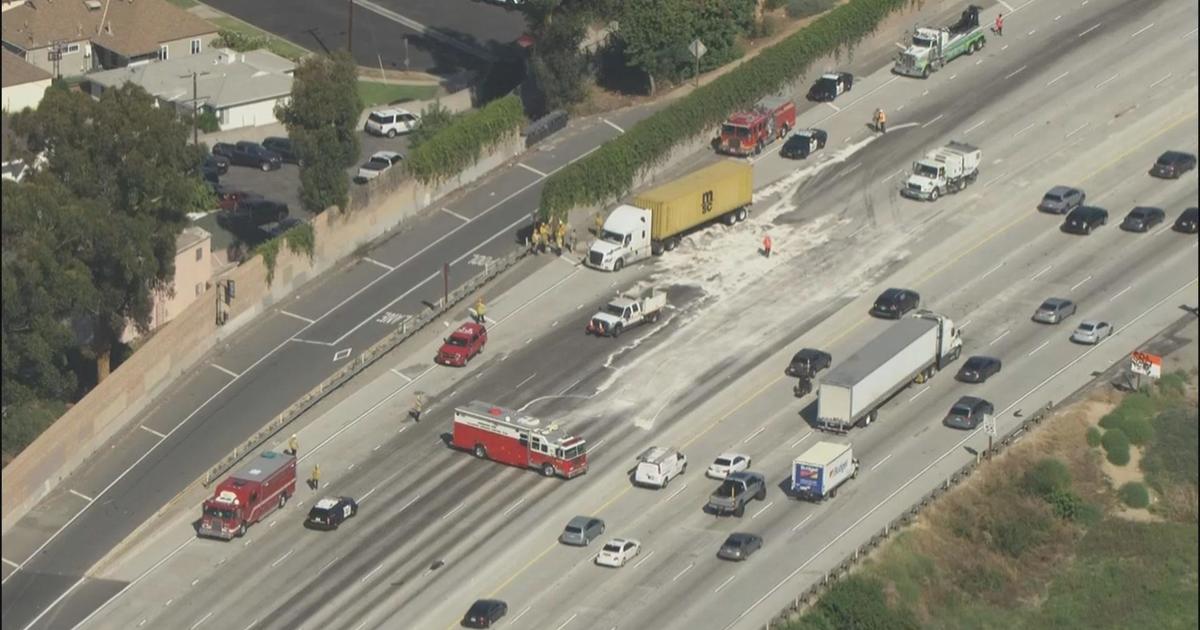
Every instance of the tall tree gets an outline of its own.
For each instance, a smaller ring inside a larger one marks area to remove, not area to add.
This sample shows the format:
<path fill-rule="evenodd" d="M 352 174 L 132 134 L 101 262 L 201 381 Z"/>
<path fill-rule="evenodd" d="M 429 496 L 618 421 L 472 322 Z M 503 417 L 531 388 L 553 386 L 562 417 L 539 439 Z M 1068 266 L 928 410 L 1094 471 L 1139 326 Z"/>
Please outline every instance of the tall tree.
<path fill-rule="evenodd" d="M 698 37 L 708 50 L 698 66 L 701 72 L 721 66 L 741 55 L 737 38 L 753 29 L 756 0 L 643 0 L 623 4 L 620 16 L 619 36 L 624 46 L 627 64 L 642 69 L 653 82 L 657 80 L 680 81 L 693 76 L 697 64 L 687 48 Z"/>
<path fill-rule="evenodd" d="M 78 92 L 50 89 L 36 111 L 14 118 L 13 127 L 26 138 L 32 150 L 47 154 L 46 168 L 32 177 L 35 185 L 57 180 L 86 209 L 81 223 L 87 227 L 87 262 L 96 296 L 79 315 L 90 325 L 92 335 L 89 344 L 97 362 L 97 380 L 107 377 L 111 352 L 129 322 L 144 332 L 151 321 L 154 291 L 168 286 L 174 274 L 175 243 L 189 213 L 209 209 L 211 196 L 197 174 L 203 151 L 186 143 L 191 131 L 172 108 L 157 107 L 155 100 L 139 86 L 129 85 L 105 91 L 98 101 Z"/>
<path fill-rule="evenodd" d="M 530 70 L 546 102 L 546 109 L 557 109 L 582 101 L 586 96 L 587 83 L 591 77 L 588 58 L 580 49 L 589 24 L 606 23 L 618 15 L 621 0 L 530 0 L 522 5 L 528 30 L 534 41 L 530 59 Z"/>
<path fill-rule="evenodd" d="M 296 69 L 291 99 L 287 104 L 277 107 L 276 115 L 286 126 L 302 161 L 300 172 L 302 201 L 309 210 L 319 212 L 332 205 L 345 208 L 348 200 L 348 185 L 343 169 L 354 164 L 359 156 L 358 120 L 363 108 L 357 89 L 356 65 L 347 52 L 339 51 L 330 56 L 315 56 L 304 59 Z"/>

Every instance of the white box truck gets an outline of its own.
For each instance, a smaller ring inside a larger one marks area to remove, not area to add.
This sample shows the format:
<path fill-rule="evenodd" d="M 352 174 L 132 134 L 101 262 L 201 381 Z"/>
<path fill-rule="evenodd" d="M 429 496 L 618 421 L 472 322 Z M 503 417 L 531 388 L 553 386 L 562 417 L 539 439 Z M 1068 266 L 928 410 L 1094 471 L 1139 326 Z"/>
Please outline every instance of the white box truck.
<path fill-rule="evenodd" d="M 944 147 L 930 151 L 925 157 L 913 163 L 912 172 L 900 189 L 901 195 L 913 199 L 934 201 L 942 195 L 961 191 L 977 179 L 979 165 L 981 161 L 981 150 L 974 146 L 959 142 L 951 141 Z"/>
<path fill-rule="evenodd" d="M 919 311 L 892 325 L 861 349 L 828 373 L 819 385 L 816 429 L 845 434 L 853 426 L 865 426 L 877 419 L 878 409 L 893 396 L 913 382 L 922 382 L 960 356 L 962 349 L 960 332 L 949 318 L 929 311 Z"/>
<path fill-rule="evenodd" d="M 665 488 L 674 477 L 684 474 L 687 466 L 687 458 L 675 448 L 652 446 L 637 457 L 638 464 L 634 472 L 634 485 L 656 488 Z"/>
<path fill-rule="evenodd" d="M 792 480 L 792 496 L 811 501 L 819 501 L 836 496 L 837 488 L 848 480 L 856 477 L 858 469 L 858 462 L 853 456 L 851 445 L 828 442 L 818 442 L 793 461 Z"/>

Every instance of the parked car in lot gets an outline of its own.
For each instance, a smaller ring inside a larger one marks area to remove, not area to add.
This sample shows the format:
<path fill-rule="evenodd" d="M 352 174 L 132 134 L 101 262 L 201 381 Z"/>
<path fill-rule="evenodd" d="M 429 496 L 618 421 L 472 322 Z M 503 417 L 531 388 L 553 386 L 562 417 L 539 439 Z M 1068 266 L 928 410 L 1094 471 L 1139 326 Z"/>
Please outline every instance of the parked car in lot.
<path fill-rule="evenodd" d="M 391 151 L 378 151 L 371 156 L 359 169 L 354 180 L 359 183 L 364 183 L 376 178 L 389 169 L 403 160 L 403 155 L 397 152 Z"/>
<path fill-rule="evenodd" d="M 1046 192 L 1038 206 L 1038 210 L 1043 212 L 1062 215 L 1067 213 L 1082 205 L 1087 197 L 1083 190 L 1066 186 L 1055 186 Z"/>
<path fill-rule="evenodd" d="M 876 317 L 898 319 L 910 311 L 918 308 L 920 303 L 920 297 L 918 293 L 912 290 L 897 288 L 889 288 L 879 296 L 870 310 L 870 314 Z"/>
<path fill-rule="evenodd" d="M 264 199 L 261 195 L 231 188 L 223 185 L 217 185 L 213 191 L 218 203 L 218 207 L 223 210 L 232 210 L 236 209 L 239 203 L 249 200 Z"/>
<path fill-rule="evenodd" d="M 749 533 L 734 532 L 730 534 L 721 546 L 717 554 L 718 558 L 733 561 L 743 561 L 747 559 L 756 551 L 762 548 L 763 540 L 760 536 Z"/>
<path fill-rule="evenodd" d="M 819 372 L 830 367 L 832 360 L 830 353 L 811 348 L 804 348 L 797 352 L 792 358 L 785 372 L 788 376 L 803 377 L 810 377 L 815 375 Z"/>
<path fill-rule="evenodd" d="M 489 628 L 507 614 L 509 606 L 502 600 L 482 599 L 474 602 L 462 619 L 461 625 L 470 628 Z"/>
<path fill-rule="evenodd" d="M 1152 228 L 1165 221 L 1165 213 L 1162 209 L 1153 207 L 1143 207 L 1139 206 L 1132 209 L 1129 214 L 1125 217 L 1120 226 L 1121 230 L 1137 232 L 1146 232 Z"/>
<path fill-rule="evenodd" d="M 956 379 L 963 382 L 974 383 L 982 383 L 992 376 L 1000 372 L 1002 365 L 1001 360 L 995 357 L 983 356 L 972 356 L 966 360 L 956 375 Z"/>
<path fill-rule="evenodd" d="M 944 425 L 951 428 L 970 430 L 977 428 L 986 418 L 994 413 L 994 407 L 989 401 L 973 396 L 963 396 L 953 405 L 943 421 Z"/>
<path fill-rule="evenodd" d="M 820 149 L 825 148 L 828 138 L 827 132 L 819 129 L 808 128 L 795 130 L 785 142 L 780 151 L 781 157 L 792 159 L 803 159 Z"/>
<path fill-rule="evenodd" d="M 618 568 L 623 566 L 630 560 L 640 554 L 641 544 L 636 540 L 615 538 L 604 544 L 594 561 L 597 565 Z"/>
<path fill-rule="evenodd" d="M 298 165 L 300 164 L 300 159 L 290 138 L 280 137 L 267 137 L 262 142 L 263 147 L 278 154 L 283 162 Z"/>
<path fill-rule="evenodd" d="M 1079 324 L 1071 336 L 1071 340 L 1078 343 L 1093 345 L 1098 343 L 1112 334 L 1113 330 L 1111 324 L 1107 322 L 1092 320 L 1085 320 Z"/>
<path fill-rule="evenodd" d="M 1200 210 L 1196 207 L 1189 207 L 1183 211 L 1173 224 L 1173 230 L 1184 233 L 1197 233 L 1200 229 Z"/>
<path fill-rule="evenodd" d="M 310 510 L 305 522 L 305 526 L 314 529 L 332 530 L 337 529 L 340 524 L 357 514 L 358 504 L 352 497 L 326 497 L 318 501 Z"/>
<path fill-rule="evenodd" d="M 717 479 L 724 479 L 731 473 L 744 471 L 748 470 L 751 464 L 751 458 L 747 455 L 736 453 L 721 453 L 706 470 L 706 476 Z"/>
<path fill-rule="evenodd" d="M 1108 219 L 1108 210 L 1092 206 L 1080 206 L 1068 214 L 1061 228 L 1063 232 L 1086 235 L 1106 224 Z"/>
<path fill-rule="evenodd" d="M 465 323 L 460 326 L 445 339 L 436 356 L 436 362 L 443 365 L 461 367 L 466 365 L 470 359 L 483 351 L 488 339 L 486 327 L 477 323 Z"/>
<path fill-rule="evenodd" d="M 581 516 L 575 516 L 568 522 L 559 538 L 560 543 L 575 546 L 587 546 L 593 540 L 603 535 L 605 528 L 605 522 L 597 517 Z"/>
<path fill-rule="evenodd" d="M 419 123 L 419 116 L 403 109 L 394 108 L 371 111 L 364 125 L 364 131 L 370 134 L 391 138 L 412 132 Z"/>
<path fill-rule="evenodd" d="M 210 154 L 206 156 L 202 165 L 202 168 L 211 170 L 220 175 L 224 175 L 228 172 L 229 166 L 229 160 L 224 157 Z"/>
<path fill-rule="evenodd" d="M 265 172 L 280 169 L 282 162 L 280 156 L 257 143 L 246 141 L 240 141 L 235 144 L 227 143 L 215 143 L 212 149 L 213 155 L 227 158 L 232 165 L 258 168 Z"/>
<path fill-rule="evenodd" d="M 1070 300 L 1059 298 L 1048 298 L 1037 309 L 1032 317 L 1033 321 L 1049 324 L 1056 324 L 1064 320 L 1065 318 L 1075 314 L 1078 306 Z"/>
<path fill-rule="evenodd" d="M 1197 157 L 1192 154 L 1176 151 L 1165 151 L 1156 161 L 1149 172 L 1154 177 L 1170 179 L 1176 179 L 1182 176 L 1186 172 L 1195 168 L 1197 163 Z"/>
<path fill-rule="evenodd" d="M 829 102 L 834 100 L 839 96 L 851 90 L 853 83 L 853 75 L 846 72 L 825 73 L 815 81 L 808 93 L 808 100 L 819 102 Z"/>
<path fill-rule="evenodd" d="M 239 201 L 234 209 L 220 212 L 217 217 L 218 224 L 225 228 L 235 229 L 239 227 L 256 227 L 282 221 L 288 217 L 289 211 L 287 204 L 267 199 L 258 198 Z"/>

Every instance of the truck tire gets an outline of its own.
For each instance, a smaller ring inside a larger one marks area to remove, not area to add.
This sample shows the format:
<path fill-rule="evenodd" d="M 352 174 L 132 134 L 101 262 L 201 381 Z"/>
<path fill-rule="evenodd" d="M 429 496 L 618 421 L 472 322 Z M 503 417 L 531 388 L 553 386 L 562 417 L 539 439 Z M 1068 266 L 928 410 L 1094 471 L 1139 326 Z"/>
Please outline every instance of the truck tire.
<path fill-rule="evenodd" d="M 622 270 L 624 266 L 624 262 L 623 259 L 617 259 L 614 263 L 614 272 L 618 272 Z"/>
<path fill-rule="evenodd" d="M 724 223 L 728 226 L 734 226 L 738 221 L 736 216 L 736 212 L 732 212 L 725 215 L 723 218 Z"/>
<path fill-rule="evenodd" d="M 930 74 L 930 70 L 929 65 L 927 65 L 922 69 L 922 73 L 920 78 L 924 79 L 928 78 Z"/>
<path fill-rule="evenodd" d="M 246 532 L 246 524 L 244 521 L 240 523 L 239 528 L 236 534 L 236 537 L 243 537 Z"/>
<path fill-rule="evenodd" d="M 747 210 L 743 207 L 738 209 L 735 213 L 737 222 L 745 221 L 747 217 Z"/>
<path fill-rule="evenodd" d="M 671 477 L 669 476 L 665 477 L 664 476 L 664 480 L 660 488 L 665 490 L 668 487 Z"/>
<path fill-rule="evenodd" d="M 865 416 L 859 421 L 859 425 L 864 428 L 868 426 L 872 423 L 877 419 L 877 410 L 873 410 Z"/>
<path fill-rule="evenodd" d="M 930 201 L 935 201 L 938 199 L 939 195 L 939 189 L 936 187 L 934 187 L 931 192 L 930 195 Z"/>
<path fill-rule="evenodd" d="M 678 246 L 679 242 L 678 237 L 670 237 L 664 242 L 664 246 L 666 251 L 673 251 Z"/>
<path fill-rule="evenodd" d="M 732 512 L 734 516 L 739 518 L 743 517 L 745 512 L 745 508 L 744 504 L 740 504 Z"/>
<path fill-rule="evenodd" d="M 652 323 L 657 323 L 659 320 L 661 312 L 659 311 L 655 311 L 649 315 L 647 319 Z"/>
<path fill-rule="evenodd" d="M 754 155 L 756 155 L 756 156 L 761 154 L 763 148 L 763 144 L 761 140 L 756 144 L 754 151 Z"/>
<path fill-rule="evenodd" d="M 837 488 L 835 487 L 835 488 L 831 489 L 828 495 L 828 498 L 836 498 L 837 494 Z"/>
<path fill-rule="evenodd" d="M 476 444 L 474 447 L 473 452 L 475 456 L 480 459 L 486 459 L 486 451 L 485 447 L 481 444 Z"/>
<path fill-rule="evenodd" d="M 548 463 L 544 463 L 541 469 L 542 474 L 546 477 L 552 477 L 555 475 L 555 471 L 552 465 Z"/>
<path fill-rule="evenodd" d="M 278 506 L 277 504 L 278 509 L 282 509 L 285 507 L 287 500 L 287 496 L 285 492 L 281 492 L 278 499 Z"/>
<path fill-rule="evenodd" d="M 756 495 L 755 498 L 760 501 L 761 501 L 765 500 L 766 496 L 766 490 L 764 486 Z"/>
<path fill-rule="evenodd" d="M 264 172 L 268 172 L 270 169 L 270 163 L 268 162 L 262 162 L 260 165 L 260 170 Z"/>
<path fill-rule="evenodd" d="M 611 335 L 614 339 L 619 337 L 624 327 L 620 324 L 616 324 L 613 329 Z"/>

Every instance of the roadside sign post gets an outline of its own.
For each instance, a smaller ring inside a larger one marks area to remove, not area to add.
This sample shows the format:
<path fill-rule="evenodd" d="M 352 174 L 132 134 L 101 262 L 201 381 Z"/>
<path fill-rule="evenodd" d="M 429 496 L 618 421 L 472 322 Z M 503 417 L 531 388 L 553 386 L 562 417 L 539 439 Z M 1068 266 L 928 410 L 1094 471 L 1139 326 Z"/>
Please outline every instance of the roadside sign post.
<path fill-rule="evenodd" d="M 994 439 L 997 433 L 996 425 L 994 417 L 990 415 L 985 416 L 984 422 L 985 430 L 988 436 L 987 458 L 990 459 L 993 451 L 993 445 Z"/>
<path fill-rule="evenodd" d="M 698 37 L 688 46 L 688 50 L 695 60 L 695 67 L 694 80 L 695 86 L 699 87 L 699 65 L 701 57 L 708 51 L 706 47 Z"/>
<path fill-rule="evenodd" d="M 443 307 L 448 309 L 449 305 L 448 299 L 449 289 L 448 287 L 449 283 L 449 263 L 444 263 L 443 266 L 444 295 L 443 300 Z"/>
<path fill-rule="evenodd" d="M 1141 378 L 1143 375 L 1155 379 L 1161 378 L 1162 356 L 1151 354 L 1147 352 L 1135 351 L 1131 354 L 1130 363 L 1130 369 L 1133 374 L 1137 375 L 1136 389 L 1141 390 Z"/>

